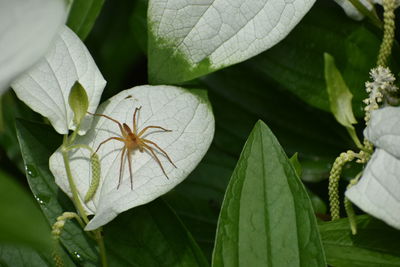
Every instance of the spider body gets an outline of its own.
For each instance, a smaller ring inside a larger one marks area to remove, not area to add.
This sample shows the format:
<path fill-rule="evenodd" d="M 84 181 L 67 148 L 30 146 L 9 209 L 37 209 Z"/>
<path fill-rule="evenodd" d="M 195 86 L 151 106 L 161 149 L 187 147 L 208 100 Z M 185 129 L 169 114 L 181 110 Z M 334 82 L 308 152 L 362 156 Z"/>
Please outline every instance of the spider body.
<path fill-rule="evenodd" d="M 148 152 L 157 162 L 166 178 L 169 179 L 166 173 L 162 164 L 153 148 L 158 150 L 162 155 L 166 157 L 171 164 L 176 168 L 177 168 L 167 153 L 162 149 L 154 142 L 149 140 L 141 137 L 150 129 L 156 129 L 161 130 L 165 132 L 171 132 L 171 130 L 168 130 L 160 126 L 155 126 L 151 125 L 144 128 L 140 131 L 138 131 L 137 126 L 137 114 L 141 107 L 135 109 L 133 117 L 133 128 L 131 129 L 126 123 L 122 123 L 106 115 L 102 114 L 96 114 L 88 113 L 92 115 L 104 117 L 116 123 L 119 128 L 121 133 L 121 137 L 111 137 L 101 142 L 97 148 L 94 153 L 98 151 L 102 145 L 112 140 L 123 142 L 124 146 L 122 147 L 120 168 L 119 179 L 117 189 L 118 189 L 122 181 L 123 165 L 125 157 L 127 157 L 128 161 L 129 170 L 131 186 L 133 190 L 132 165 L 131 158 L 131 154 L 133 150 L 138 149 L 141 153 Z"/>

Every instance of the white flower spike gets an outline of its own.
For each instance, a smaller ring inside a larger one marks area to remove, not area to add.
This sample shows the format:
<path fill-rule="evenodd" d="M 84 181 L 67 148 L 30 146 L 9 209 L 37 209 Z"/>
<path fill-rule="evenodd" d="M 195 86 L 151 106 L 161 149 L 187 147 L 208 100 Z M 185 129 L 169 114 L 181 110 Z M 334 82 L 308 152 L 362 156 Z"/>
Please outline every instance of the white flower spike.
<path fill-rule="evenodd" d="M 400 107 L 385 107 L 378 110 L 372 111 L 370 123 L 364 132 L 365 137 L 373 143 L 377 148 L 364 171 L 363 175 L 359 182 L 346 191 L 346 195 L 350 200 L 364 211 L 394 227 L 400 229 L 400 154 Z"/>
<path fill-rule="evenodd" d="M 197 165 L 205 154 L 212 140 L 214 132 L 214 118 L 209 103 L 201 97 L 181 88 L 170 86 L 139 86 L 121 92 L 101 105 L 96 113 L 106 115 L 132 128 L 133 122 L 133 115 L 135 108 L 141 107 L 138 119 L 138 130 L 150 125 L 157 125 L 172 131 L 168 132 L 155 129 L 148 132 L 144 137 L 158 144 L 160 148 L 166 151 L 176 166 L 176 169 L 162 154 L 156 152 L 164 168 L 168 178 L 164 174 L 159 165 L 151 154 L 135 150 L 131 155 L 133 185 L 131 186 L 128 164 L 125 162 L 120 186 L 118 188 L 123 143 L 113 140 L 102 145 L 98 152 L 101 164 L 101 176 L 99 186 L 93 198 L 84 205 L 87 213 L 95 215 L 84 230 L 93 230 L 109 222 L 120 213 L 129 209 L 149 202 L 169 191 L 183 180 Z M 82 202 L 89 189 L 91 178 L 91 170 L 89 160 L 90 152 L 84 149 L 78 149 L 70 152 L 70 161 L 72 173 Z M 84 136 L 76 138 L 75 143 L 89 145 L 94 151 L 100 143 L 110 137 L 120 136 L 120 130 L 116 123 L 106 118 L 96 116 L 91 130 Z M 72 195 L 69 186 L 61 153 L 58 149 L 50 158 L 50 168 L 60 188 L 70 196 Z"/>
<path fill-rule="evenodd" d="M 89 52 L 83 43 L 76 34 L 65 25 L 58 34 L 57 38 L 48 52 L 45 57 L 29 70 L 12 83 L 12 87 L 19 98 L 27 104 L 33 110 L 48 118 L 50 122 L 59 134 L 67 134 L 70 129 L 74 130 L 76 127 L 73 120 L 73 112 L 68 103 L 69 94 L 73 85 L 78 80 L 86 91 L 89 102 L 88 112 L 95 112 L 106 83 Z M 90 126 L 93 117 L 88 115 L 84 118 L 78 133 L 83 136 Z"/>
<path fill-rule="evenodd" d="M 61 26 L 65 23 L 67 15 L 67 1 L 63 0 L 9 0 L 0 2 L 0 90 L 0 94 L 9 88 L 10 83 L 19 75 L 31 66 L 45 54 L 53 39 Z"/>

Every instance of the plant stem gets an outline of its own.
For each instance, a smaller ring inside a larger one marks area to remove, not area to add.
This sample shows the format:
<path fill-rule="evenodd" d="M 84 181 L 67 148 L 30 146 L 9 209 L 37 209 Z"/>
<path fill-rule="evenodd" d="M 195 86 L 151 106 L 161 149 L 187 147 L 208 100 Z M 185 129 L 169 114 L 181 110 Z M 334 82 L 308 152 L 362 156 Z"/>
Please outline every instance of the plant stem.
<path fill-rule="evenodd" d="M 106 251 L 103 238 L 102 235 L 102 229 L 100 228 L 93 231 L 95 233 L 95 237 L 99 247 L 99 251 L 101 259 L 102 266 L 104 267 L 108 267 L 107 259 L 106 255 Z"/>
<path fill-rule="evenodd" d="M 63 158 L 64 163 L 69 184 L 71 192 L 72 192 L 73 200 L 74 204 L 80 215 L 85 223 L 86 225 L 89 221 L 86 214 L 78 195 L 78 192 L 72 176 L 71 170 L 69 162 L 67 147 L 69 142 L 68 141 L 68 136 L 64 135 L 63 145 L 62 146 L 61 151 Z"/>
<path fill-rule="evenodd" d="M 64 135 L 63 143 L 61 149 L 62 154 L 70 189 L 72 193 L 73 202 L 80 216 L 87 225 L 89 221 L 79 197 L 77 188 L 73 179 L 69 161 L 68 153 L 71 149 L 78 148 L 84 148 L 89 150 L 93 152 L 91 148 L 85 145 L 70 145 L 75 139 L 76 135 L 73 134 L 69 139 L 67 135 Z M 93 231 L 94 236 L 97 243 L 99 247 L 99 251 L 102 265 L 104 267 L 108 266 L 106 255 L 106 251 L 102 234 L 102 229 L 100 228 Z"/>

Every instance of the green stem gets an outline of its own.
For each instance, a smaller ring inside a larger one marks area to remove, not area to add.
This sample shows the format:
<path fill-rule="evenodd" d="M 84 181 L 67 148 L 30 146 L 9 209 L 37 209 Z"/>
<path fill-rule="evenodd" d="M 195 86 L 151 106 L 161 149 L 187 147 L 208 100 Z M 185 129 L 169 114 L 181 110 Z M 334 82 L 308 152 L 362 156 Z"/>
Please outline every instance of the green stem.
<path fill-rule="evenodd" d="M 68 137 L 67 135 L 64 135 L 64 138 L 61 150 L 68 180 L 73 199 L 74 204 L 80 215 L 85 223 L 86 225 L 89 221 L 86 214 L 81 202 L 79 198 L 78 192 L 74 181 L 72 175 L 70 166 L 69 161 L 67 147 L 69 142 Z"/>
<path fill-rule="evenodd" d="M 103 238 L 102 235 L 102 229 L 100 228 L 95 230 L 94 231 L 95 235 L 97 243 L 98 243 L 100 256 L 101 258 L 101 262 L 103 267 L 107 267 L 108 265 L 106 255 L 106 251 Z"/>

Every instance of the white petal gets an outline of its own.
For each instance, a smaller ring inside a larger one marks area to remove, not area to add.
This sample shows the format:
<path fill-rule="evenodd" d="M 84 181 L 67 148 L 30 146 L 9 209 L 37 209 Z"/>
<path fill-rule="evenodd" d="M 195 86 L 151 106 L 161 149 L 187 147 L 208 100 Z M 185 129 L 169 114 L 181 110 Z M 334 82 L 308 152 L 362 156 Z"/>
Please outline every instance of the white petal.
<path fill-rule="evenodd" d="M 288 34 L 314 4 L 315 0 L 292 0 L 288 1 L 276 0 L 200 0 L 153 0 L 149 1 L 148 21 L 150 34 L 157 40 L 155 44 L 160 51 L 167 47 L 175 49 L 168 60 L 175 56 L 183 58 L 191 68 L 199 67 L 200 62 L 208 61 L 210 71 L 240 62 L 260 53 L 276 44 Z M 169 68 L 170 66 L 164 62 L 155 62 L 159 64 Z M 154 61 L 157 61 L 157 49 L 154 54 Z M 148 60 L 153 60 L 152 56 Z"/>
<path fill-rule="evenodd" d="M 89 106 L 88 111 L 93 113 L 98 106 L 101 95 L 106 83 L 89 52 L 77 35 L 71 30 L 68 27 L 64 26 L 52 46 L 43 59 L 11 84 L 18 97 L 34 110 L 50 120 L 51 123 L 58 133 L 63 134 L 67 134 L 69 129 L 74 130 L 76 126 L 73 123 L 73 112 L 69 106 L 68 99 L 71 87 L 78 80 L 85 89 L 89 100 Z M 88 114 L 82 123 L 79 134 L 84 134 L 90 126 L 92 119 Z"/>
<path fill-rule="evenodd" d="M 58 31 L 60 26 L 64 24 L 67 16 L 67 1 L 63 0 L 7 0 L 0 2 L 0 94 L 9 87 L 12 80 L 32 65 L 45 54 L 51 42 Z"/>
<path fill-rule="evenodd" d="M 102 146 L 98 152 L 101 162 L 102 173 L 99 187 L 92 201 L 88 202 L 86 208 L 88 212 L 95 215 L 85 229 L 90 230 L 100 227 L 116 217 L 119 213 L 151 201 L 170 190 L 182 181 L 193 170 L 203 157 L 212 141 L 214 130 L 214 118 L 208 102 L 184 89 L 171 86 L 138 86 L 120 93 L 107 101 L 100 106 L 97 112 L 111 117 L 132 127 L 135 107 L 141 107 L 138 119 L 138 130 L 150 125 L 160 126 L 172 130 L 172 132 L 152 131 L 145 138 L 153 141 L 166 151 L 178 168 L 173 167 L 167 159 L 159 153 L 157 154 L 160 159 L 169 179 L 162 173 L 161 168 L 150 154 L 136 150 L 132 154 L 133 190 L 131 190 L 128 162 L 124 162 L 123 176 L 121 186 L 117 189 L 120 167 L 120 159 L 123 143 L 118 141 L 111 141 Z M 121 136 L 120 131 L 117 124 L 103 117 L 96 117 L 93 127 L 86 135 L 77 138 L 76 143 L 82 143 L 96 149 L 101 142 L 112 136 Z M 88 162 L 89 152 L 81 149 L 70 153 L 72 173 L 79 190 L 79 195 L 83 199 L 89 187 L 90 177 L 90 167 Z M 61 153 L 57 151 L 50 159 L 50 168 L 56 179 L 56 183 L 71 197 Z"/>
<path fill-rule="evenodd" d="M 359 12 L 353 5 L 349 0 L 335 0 L 335 2 L 341 6 L 347 15 L 351 18 L 355 20 L 360 20 L 364 18 L 364 15 Z M 359 0 L 361 4 L 363 4 L 368 10 L 372 10 L 373 9 L 373 5 L 371 4 L 377 4 L 382 5 L 382 0 Z M 400 4 L 400 0 L 395 0 L 395 5 L 397 8 Z"/>
<path fill-rule="evenodd" d="M 359 182 L 348 190 L 346 191 L 346 195 L 350 200 L 364 211 L 394 227 L 400 230 L 400 180 L 399 176 L 400 172 L 400 160 L 394 157 L 390 154 L 381 149 L 376 149 L 364 172 L 363 176 Z"/>
<path fill-rule="evenodd" d="M 394 156 L 400 159 L 400 107 L 386 107 L 379 109 L 372 112 L 370 122 L 364 133 L 365 137 L 373 143 L 377 147 L 383 149 Z"/>
<path fill-rule="evenodd" d="M 364 16 L 357 10 L 349 0 L 335 0 L 335 2 L 341 6 L 347 15 L 348 16 L 355 20 L 359 20 L 363 19 Z M 372 10 L 373 7 L 371 3 L 367 0 L 363 0 L 359 1 L 369 10 Z"/>

